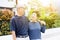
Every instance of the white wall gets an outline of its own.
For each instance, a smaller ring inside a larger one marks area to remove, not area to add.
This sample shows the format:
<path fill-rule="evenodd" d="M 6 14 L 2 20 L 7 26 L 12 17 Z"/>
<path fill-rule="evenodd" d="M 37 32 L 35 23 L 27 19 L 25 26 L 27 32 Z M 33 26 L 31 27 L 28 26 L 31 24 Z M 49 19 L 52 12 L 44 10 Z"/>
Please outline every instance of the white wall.
<path fill-rule="evenodd" d="M 0 7 L 14 7 L 15 3 L 16 0 L 11 1 L 5 0 L 0 0 Z"/>

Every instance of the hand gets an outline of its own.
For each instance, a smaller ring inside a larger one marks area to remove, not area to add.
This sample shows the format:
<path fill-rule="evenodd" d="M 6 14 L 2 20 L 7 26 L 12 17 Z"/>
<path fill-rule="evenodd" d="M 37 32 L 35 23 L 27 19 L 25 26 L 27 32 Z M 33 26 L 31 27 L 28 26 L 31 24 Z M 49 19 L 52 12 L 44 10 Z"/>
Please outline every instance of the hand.
<path fill-rule="evenodd" d="M 47 24 L 43 21 L 40 21 L 42 25 L 46 25 Z"/>
<path fill-rule="evenodd" d="M 12 31 L 13 40 L 17 40 L 16 39 L 15 31 Z"/>

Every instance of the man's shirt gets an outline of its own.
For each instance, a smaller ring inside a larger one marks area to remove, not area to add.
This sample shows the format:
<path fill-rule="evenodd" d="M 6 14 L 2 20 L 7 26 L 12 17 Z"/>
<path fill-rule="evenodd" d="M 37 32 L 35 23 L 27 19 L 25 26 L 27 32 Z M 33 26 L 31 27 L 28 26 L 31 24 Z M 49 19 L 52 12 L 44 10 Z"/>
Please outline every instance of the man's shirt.
<path fill-rule="evenodd" d="M 11 20 L 11 26 L 10 27 L 11 31 L 15 31 L 17 37 L 18 36 L 20 35 L 21 36 L 28 35 L 28 29 L 29 23 L 27 17 L 23 16 L 19 16 L 15 15 Z"/>

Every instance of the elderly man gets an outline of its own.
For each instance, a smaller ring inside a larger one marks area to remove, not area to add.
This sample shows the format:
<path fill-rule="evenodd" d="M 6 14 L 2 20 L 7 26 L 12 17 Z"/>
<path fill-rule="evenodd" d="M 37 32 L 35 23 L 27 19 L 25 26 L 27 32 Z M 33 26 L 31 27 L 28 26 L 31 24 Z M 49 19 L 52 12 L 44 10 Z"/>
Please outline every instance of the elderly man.
<path fill-rule="evenodd" d="M 28 25 L 29 27 L 28 23 L 29 25 L 28 18 L 24 16 L 25 12 L 25 10 L 24 6 L 21 6 L 17 5 L 17 15 L 16 15 L 13 17 L 12 18 L 10 23 L 11 23 L 10 27 L 12 32 L 13 38 L 13 40 L 28 40 L 29 39 L 28 34 Z"/>

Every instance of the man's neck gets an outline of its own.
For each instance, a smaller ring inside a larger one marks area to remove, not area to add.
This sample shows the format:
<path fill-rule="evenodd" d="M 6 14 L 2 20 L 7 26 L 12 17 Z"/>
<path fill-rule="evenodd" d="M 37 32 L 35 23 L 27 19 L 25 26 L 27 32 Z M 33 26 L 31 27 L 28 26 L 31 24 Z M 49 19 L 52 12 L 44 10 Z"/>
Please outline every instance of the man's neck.
<path fill-rule="evenodd" d="M 18 12 L 17 11 L 17 16 L 24 16 L 22 15 Z"/>
<path fill-rule="evenodd" d="M 24 16 L 22 15 L 16 14 L 18 15 L 16 16 Z"/>

